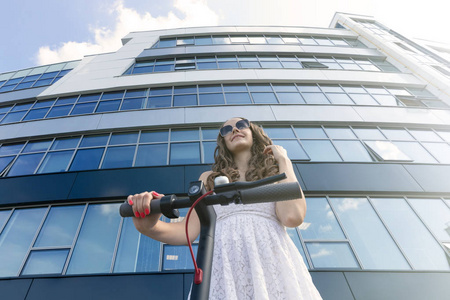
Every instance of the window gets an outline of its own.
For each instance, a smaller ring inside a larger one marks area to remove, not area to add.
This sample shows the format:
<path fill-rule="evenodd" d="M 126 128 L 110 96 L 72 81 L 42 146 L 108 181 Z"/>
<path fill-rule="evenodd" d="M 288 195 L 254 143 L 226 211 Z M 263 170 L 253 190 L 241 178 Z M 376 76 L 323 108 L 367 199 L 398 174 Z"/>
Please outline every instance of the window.
<path fill-rule="evenodd" d="M 325 69 L 329 67 L 321 63 L 312 61 L 301 61 L 302 64 L 304 68 L 323 68 Z"/>
<path fill-rule="evenodd" d="M 394 144 L 390 142 L 386 141 L 365 141 L 366 146 L 368 146 L 371 151 L 376 155 L 379 160 L 386 161 L 414 161 L 405 154 Z"/>

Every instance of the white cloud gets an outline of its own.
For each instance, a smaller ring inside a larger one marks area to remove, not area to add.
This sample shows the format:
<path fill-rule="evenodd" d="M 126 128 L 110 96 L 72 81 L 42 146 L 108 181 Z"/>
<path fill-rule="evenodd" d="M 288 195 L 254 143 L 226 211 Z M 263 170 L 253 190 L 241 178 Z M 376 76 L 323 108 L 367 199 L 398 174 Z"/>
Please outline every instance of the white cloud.
<path fill-rule="evenodd" d="M 86 55 L 96 54 L 115 51 L 121 47 L 121 39 L 130 32 L 137 31 L 153 30 L 184 27 L 201 26 L 213 26 L 217 25 L 219 19 L 217 14 L 208 7 L 207 0 L 175 0 L 174 8 L 184 16 L 180 18 L 173 11 L 169 11 L 166 16 L 153 17 L 150 11 L 140 15 L 136 10 L 124 6 L 123 0 L 117 0 L 109 13 L 116 16 L 116 24 L 113 29 L 103 28 L 91 28 L 94 38 L 94 42 L 75 42 L 71 41 L 62 43 L 60 46 L 54 47 L 46 46 L 40 47 L 36 57 L 39 65 L 49 64 L 64 61 L 79 59 Z"/>

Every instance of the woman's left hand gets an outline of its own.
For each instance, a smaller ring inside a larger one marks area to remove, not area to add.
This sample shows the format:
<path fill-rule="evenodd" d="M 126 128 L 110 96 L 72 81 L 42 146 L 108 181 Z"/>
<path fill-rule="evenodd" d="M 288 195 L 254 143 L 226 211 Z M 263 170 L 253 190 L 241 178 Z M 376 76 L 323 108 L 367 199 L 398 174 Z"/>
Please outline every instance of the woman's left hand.
<path fill-rule="evenodd" d="M 272 154 L 277 162 L 280 162 L 286 159 L 290 160 L 289 159 L 287 153 L 287 152 L 282 146 L 278 145 L 270 145 L 266 146 L 263 152 L 265 154 Z"/>

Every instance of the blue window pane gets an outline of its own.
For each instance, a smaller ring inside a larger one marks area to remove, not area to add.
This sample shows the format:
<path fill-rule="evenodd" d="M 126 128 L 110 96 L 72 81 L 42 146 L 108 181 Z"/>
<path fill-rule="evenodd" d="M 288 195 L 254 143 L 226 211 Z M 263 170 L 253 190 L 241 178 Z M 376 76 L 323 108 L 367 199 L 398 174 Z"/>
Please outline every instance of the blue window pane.
<path fill-rule="evenodd" d="M 61 274 L 63 270 L 69 251 L 69 249 L 63 249 L 59 250 L 31 251 L 24 268 L 21 275 L 53 274 Z"/>
<path fill-rule="evenodd" d="M 162 142 L 168 141 L 168 136 L 169 132 L 166 130 L 164 131 L 142 131 L 141 134 L 140 139 L 140 143 Z"/>
<path fill-rule="evenodd" d="M 202 128 L 202 134 L 203 140 L 210 140 L 208 139 L 216 140 L 218 136 L 219 132 L 218 128 Z"/>
<path fill-rule="evenodd" d="M 84 114 L 93 113 L 95 108 L 97 104 L 97 102 L 88 102 L 90 103 L 76 104 L 70 114 L 71 115 L 75 115 Z"/>
<path fill-rule="evenodd" d="M 34 104 L 33 109 L 39 108 L 48 107 L 52 106 L 55 101 L 56 100 L 46 100 L 44 101 L 39 101 Z"/>
<path fill-rule="evenodd" d="M 150 96 L 170 95 L 172 95 L 172 88 L 151 88 L 150 91 Z"/>
<path fill-rule="evenodd" d="M 27 153 L 41 151 L 45 151 L 48 149 L 52 142 L 52 140 L 46 140 L 44 141 L 31 141 L 27 144 L 22 152 L 23 153 Z"/>
<path fill-rule="evenodd" d="M 150 166 L 167 165 L 167 158 L 168 144 L 153 144 L 151 145 L 139 145 L 135 165 L 136 166 Z"/>
<path fill-rule="evenodd" d="M 154 67 L 152 64 L 151 66 L 141 67 L 135 67 L 133 70 L 133 74 L 141 74 L 152 73 L 154 69 Z M 158 66 L 160 70 L 161 67 L 166 67 L 164 66 Z M 168 71 L 170 71 L 169 69 Z"/>
<path fill-rule="evenodd" d="M 81 217 L 85 207 L 85 205 L 76 205 L 72 206 L 56 206 L 51 208 L 37 239 L 33 247 L 57 247 L 66 246 L 71 247 L 80 222 Z"/>
<path fill-rule="evenodd" d="M 82 141 L 80 147 L 89 147 L 102 146 L 106 145 L 107 142 L 109 138 L 109 134 L 105 134 L 107 135 L 98 135 L 84 136 Z"/>
<path fill-rule="evenodd" d="M 170 164 L 196 164 L 200 163 L 200 150 L 199 143 L 177 143 L 171 144 L 170 155 Z"/>
<path fill-rule="evenodd" d="M 211 93 L 212 94 L 200 94 L 199 99 L 200 101 L 200 105 L 209 105 L 224 104 L 224 97 L 222 93 L 218 94 L 219 93 L 215 94 Z"/>
<path fill-rule="evenodd" d="M 132 218 L 125 218 L 123 224 L 119 245 L 114 267 L 114 273 L 125 272 L 141 272 L 158 271 L 159 269 L 160 255 L 160 242 L 159 242 L 139 233 L 133 224 Z"/>
<path fill-rule="evenodd" d="M 182 246 L 176 246 L 165 244 L 164 247 L 163 266 L 163 270 L 169 270 L 190 269 L 194 269 L 194 267 L 189 249 L 188 247 Z M 198 244 L 192 245 L 194 256 L 197 256 Z"/>
<path fill-rule="evenodd" d="M 433 237 L 403 198 L 375 198 L 372 202 L 392 234 L 415 269 L 420 270 L 449 270 L 450 268 L 448 261 L 448 257 L 437 241 Z"/>
<path fill-rule="evenodd" d="M 325 95 L 321 93 L 302 93 L 302 95 L 307 103 L 310 104 L 328 104 L 329 102 Z"/>
<path fill-rule="evenodd" d="M 40 79 L 38 78 L 42 75 L 41 74 L 37 74 L 37 75 L 26 76 L 23 81 L 23 82 L 36 81 L 34 80 Z"/>
<path fill-rule="evenodd" d="M 302 140 L 302 144 L 312 161 L 342 161 L 340 157 L 333 146 L 330 141 L 324 140 Z"/>
<path fill-rule="evenodd" d="M 248 89 L 249 87 L 250 92 L 272 92 L 272 87 L 268 84 L 248 84 Z"/>
<path fill-rule="evenodd" d="M 109 273 L 111 268 L 113 255 L 121 217 L 117 212 L 121 203 L 116 204 L 98 204 L 89 206 L 76 244 L 72 255 L 67 274 Z"/>
<path fill-rule="evenodd" d="M 352 251 L 347 243 L 306 243 L 306 246 L 310 255 L 314 268 L 351 268 L 358 269 L 360 268 L 357 261 L 352 252 Z"/>
<path fill-rule="evenodd" d="M 0 88 L 0 92 L 6 92 L 10 91 L 14 89 L 16 85 L 15 84 L 13 85 L 6 85 Z"/>
<path fill-rule="evenodd" d="M 78 150 L 76 154 L 69 170 L 70 171 L 87 170 L 94 169 L 98 169 L 99 165 L 101 159 L 103 154 L 104 148 L 95 148 L 93 149 L 86 149 Z"/>
<path fill-rule="evenodd" d="M 263 69 L 264 68 L 283 68 L 283 67 L 280 62 L 276 61 L 262 61 L 260 62 Z"/>
<path fill-rule="evenodd" d="M 161 39 L 159 42 L 159 48 L 170 47 L 175 47 L 176 45 L 176 39 L 174 38 L 172 39 Z"/>
<path fill-rule="evenodd" d="M 339 218 L 361 261 L 364 268 L 369 269 L 410 269 L 409 265 L 401 253 L 390 235 L 366 198 L 331 198 L 330 200 Z"/>
<path fill-rule="evenodd" d="M 336 128 L 330 127 L 325 128 L 325 129 L 329 137 L 333 139 L 356 139 L 356 137 L 355 135 L 350 128 L 346 127 L 338 127 L 340 128 L 334 127 Z"/>
<path fill-rule="evenodd" d="M 28 114 L 24 117 L 23 121 L 26 121 L 38 119 L 43 119 L 44 117 L 47 113 L 49 109 L 50 108 L 42 108 L 40 109 L 36 109 L 30 110 Z"/>
<path fill-rule="evenodd" d="M 226 62 L 228 61 L 223 62 L 219 61 L 218 63 L 219 69 L 235 69 L 239 68 L 239 66 L 237 62 Z"/>
<path fill-rule="evenodd" d="M 55 104 L 56 105 L 61 105 L 74 104 L 75 102 L 78 98 L 78 96 L 72 96 L 70 97 L 66 97 L 58 98 L 58 99 Z"/>
<path fill-rule="evenodd" d="M 223 87 L 225 92 L 247 92 L 247 88 L 245 84 L 224 84 Z"/>
<path fill-rule="evenodd" d="M 346 238 L 328 202 L 326 198 L 313 198 L 307 197 L 306 199 L 308 212 L 303 223 L 299 228 L 303 239 L 308 240 L 342 240 Z"/>
<path fill-rule="evenodd" d="M 337 149 L 344 160 L 345 161 L 371 162 L 373 160 L 369 154 L 364 146 L 358 141 L 341 141 L 337 140 L 339 141 L 334 141 L 334 144 Z"/>
<path fill-rule="evenodd" d="M 274 94 L 275 93 L 252 93 L 252 97 L 255 103 L 278 103 L 278 102 Z"/>
<path fill-rule="evenodd" d="M 149 97 L 147 104 L 147 108 L 155 108 L 166 107 L 170 107 L 172 103 L 172 96 L 161 96 L 159 97 Z"/>
<path fill-rule="evenodd" d="M 248 93 L 247 92 L 245 93 L 226 93 L 225 95 L 227 103 L 228 104 L 247 104 L 251 103 L 251 101 Z"/>
<path fill-rule="evenodd" d="M 133 144 L 137 142 L 138 136 L 138 132 L 132 132 L 130 133 L 113 133 L 109 142 L 109 145 L 132 144 Z"/>
<path fill-rule="evenodd" d="M 289 236 L 299 251 L 302 256 L 304 262 L 308 269 L 310 269 L 309 263 L 306 258 L 303 248 L 300 241 L 298 233 L 296 228 L 286 228 L 286 230 Z"/>
<path fill-rule="evenodd" d="M 195 140 L 199 140 L 199 130 L 197 129 L 183 129 L 179 130 L 173 129 L 171 132 L 171 141 L 182 141 Z"/>
<path fill-rule="evenodd" d="M 15 157 L 16 156 L 9 156 L 5 157 L 0 157 L 0 173 L 3 172 L 3 171 L 11 162 Z M 1 225 L 0 227 L 1 229 Z"/>
<path fill-rule="evenodd" d="M 105 169 L 106 168 L 122 168 L 131 167 L 133 162 L 136 146 L 123 146 L 119 147 L 112 147 L 108 148 L 101 168 Z"/>
<path fill-rule="evenodd" d="M 1 122 L 1 124 L 11 123 L 16 122 L 20 122 L 23 117 L 26 113 L 28 111 L 22 111 L 20 112 L 11 112 L 5 116 Z"/>
<path fill-rule="evenodd" d="M 72 105 L 66 105 L 64 106 L 54 106 L 48 114 L 46 118 L 58 117 L 63 116 L 67 116 L 72 108 Z"/>
<path fill-rule="evenodd" d="M 125 94 L 125 98 L 145 97 L 147 96 L 147 89 L 142 89 L 140 90 L 127 90 Z"/>
<path fill-rule="evenodd" d="M 382 129 L 383 134 L 389 139 L 394 140 L 410 140 L 414 141 L 415 139 L 404 129 Z"/>
<path fill-rule="evenodd" d="M 299 138 L 302 139 L 320 139 L 327 138 L 327 136 L 322 128 L 318 127 L 305 127 L 301 128 L 294 128 L 294 130 Z"/>
<path fill-rule="evenodd" d="M 15 210 L 2 233 L 0 236 L 0 277 L 17 276 L 21 265 L 32 243 L 33 239 L 46 211 L 46 208 L 36 208 L 32 209 L 19 209 Z"/>
<path fill-rule="evenodd" d="M 300 145 L 297 140 L 275 140 L 272 142 L 276 145 L 279 145 L 283 147 L 287 152 L 289 158 L 293 160 L 310 160 L 310 159 L 306 153 Z"/>
<path fill-rule="evenodd" d="M 180 87 L 175 87 L 174 89 L 174 93 L 175 95 L 182 94 L 196 94 L 197 92 L 197 86 L 182 86 Z"/>
<path fill-rule="evenodd" d="M 44 153 L 36 153 L 38 154 L 33 154 L 23 155 L 19 156 L 17 160 L 16 160 L 8 173 L 8 176 L 16 176 L 32 174 L 34 173 L 41 160 L 44 155 Z"/>
<path fill-rule="evenodd" d="M 18 84 L 15 88 L 15 90 L 17 90 L 29 88 L 34 84 L 34 81 L 29 81 L 31 82 L 25 82 Z"/>
<path fill-rule="evenodd" d="M 442 241 L 450 240 L 450 232 L 449 228 L 450 216 L 450 210 L 441 199 L 409 199 L 409 201 L 412 205 L 415 210 L 437 238 Z"/>
<path fill-rule="evenodd" d="M 197 69 L 201 70 L 216 69 L 218 68 L 217 63 L 215 62 L 197 62 Z"/>
<path fill-rule="evenodd" d="M 48 153 L 40 167 L 37 173 L 42 173 L 61 172 L 65 172 L 71 159 L 73 155 L 74 150 L 70 150 L 68 151 L 52 152 Z"/>
<path fill-rule="evenodd" d="M 303 104 L 306 102 L 302 99 L 304 98 L 298 93 L 292 93 L 278 92 L 277 95 L 280 102 L 280 103 L 289 104 Z"/>
<path fill-rule="evenodd" d="M 280 92 L 291 92 L 298 93 L 296 86 L 292 84 L 272 84 L 273 88 L 277 93 Z"/>
<path fill-rule="evenodd" d="M 101 100 L 107 100 L 118 99 L 122 99 L 124 92 L 125 91 L 115 91 L 113 92 L 104 92 L 101 98 Z"/>
<path fill-rule="evenodd" d="M 379 105 L 373 98 L 372 96 L 365 94 L 350 94 L 350 96 L 355 103 L 359 105 Z"/>
<path fill-rule="evenodd" d="M 195 45 L 210 45 L 212 44 L 212 40 L 210 36 L 205 36 L 207 37 L 195 37 Z"/>
<path fill-rule="evenodd" d="M 110 101 L 104 101 L 100 102 L 96 110 L 97 113 L 101 112 L 105 112 L 116 111 L 118 110 L 121 102 L 121 100 L 112 100 Z"/>
<path fill-rule="evenodd" d="M 339 93 L 328 93 L 327 96 L 331 102 L 331 103 L 336 104 L 354 104 L 354 103 L 350 98 L 348 95 Z"/>
<path fill-rule="evenodd" d="M 96 101 L 99 99 L 100 95 L 101 94 L 90 94 L 86 95 L 81 95 L 79 99 L 78 98 L 78 103 L 80 103 Z"/>
<path fill-rule="evenodd" d="M 156 65 L 154 68 L 154 72 L 163 72 L 174 71 L 174 66 L 173 64 L 170 64 L 166 65 Z"/>
<path fill-rule="evenodd" d="M 202 143 L 203 147 L 203 151 L 204 163 L 209 163 L 207 164 L 214 163 L 214 152 L 217 145 L 217 143 L 215 142 L 204 142 Z"/>
<path fill-rule="evenodd" d="M 20 111 L 27 110 L 34 104 L 32 103 L 28 103 L 24 104 L 17 104 L 13 107 L 11 111 Z"/>
<path fill-rule="evenodd" d="M 120 110 L 128 110 L 139 109 L 143 108 L 144 104 L 145 98 L 132 98 L 130 99 L 124 99 L 121 107 Z"/>
<path fill-rule="evenodd" d="M 2 230 L 4 226 L 10 215 L 11 211 L 12 210 L 0 210 L 0 227 Z"/>
<path fill-rule="evenodd" d="M 255 61 L 240 61 L 240 64 L 241 68 L 261 68 L 261 66 L 259 62 Z"/>
<path fill-rule="evenodd" d="M 264 127 L 264 132 L 272 139 L 282 138 L 286 138 L 290 139 L 290 138 L 294 139 L 296 138 L 291 128 L 289 127 L 285 128 L 277 127 Z"/>
<path fill-rule="evenodd" d="M 9 111 L 10 111 L 11 107 L 12 106 L 2 106 L 4 107 L 0 107 L 0 113 L 5 113 Z"/>
<path fill-rule="evenodd" d="M 0 148 L 0 156 L 18 154 L 23 147 L 24 145 L 24 143 L 17 143 L 13 144 L 3 144 Z"/>
<path fill-rule="evenodd" d="M 53 78 L 49 79 L 42 79 L 37 81 L 33 86 L 33 87 L 37 87 L 41 86 L 50 85 L 52 83 L 53 79 Z"/>
<path fill-rule="evenodd" d="M 39 78 L 42 79 L 51 79 L 58 75 L 58 74 L 57 70 L 56 72 L 51 72 L 45 73 Z"/>
<path fill-rule="evenodd" d="M 197 105 L 197 95 L 175 95 L 174 98 L 174 106 L 193 106 Z"/>

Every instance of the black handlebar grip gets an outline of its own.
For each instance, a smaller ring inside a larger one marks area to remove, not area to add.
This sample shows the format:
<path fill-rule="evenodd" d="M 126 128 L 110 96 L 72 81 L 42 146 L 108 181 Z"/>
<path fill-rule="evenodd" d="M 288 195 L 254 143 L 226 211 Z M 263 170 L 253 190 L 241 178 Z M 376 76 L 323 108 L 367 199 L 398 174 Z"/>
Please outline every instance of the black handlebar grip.
<path fill-rule="evenodd" d="M 249 204 L 267 202 L 279 201 L 292 200 L 297 199 L 302 197 L 301 188 L 298 182 L 290 182 L 286 183 L 282 183 L 266 185 L 259 187 L 243 190 L 240 192 L 242 204 Z"/>
<path fill-rule="evenodd" d="M 123 217 L 133 217 L 135 216 L 131 205 L 129 205 L 127 201 L 120 206 L 120 215 Z M 150 201 L 150 206 L 151 214 L 159 213 L 161 212 L 160 207 L 160 199 L 152 199 L 151 203 Z"/>

